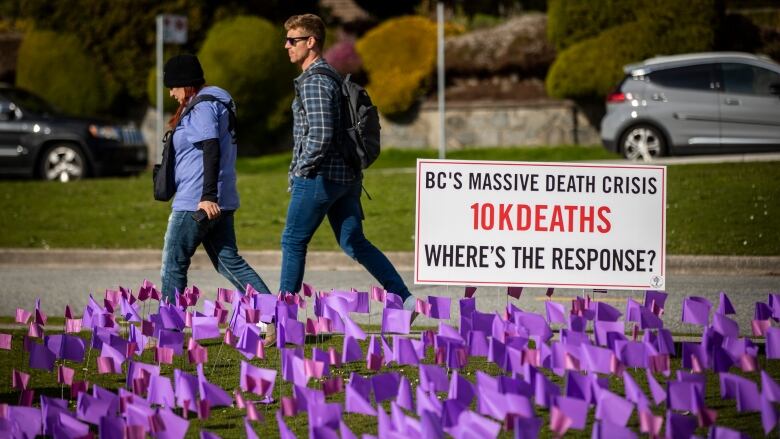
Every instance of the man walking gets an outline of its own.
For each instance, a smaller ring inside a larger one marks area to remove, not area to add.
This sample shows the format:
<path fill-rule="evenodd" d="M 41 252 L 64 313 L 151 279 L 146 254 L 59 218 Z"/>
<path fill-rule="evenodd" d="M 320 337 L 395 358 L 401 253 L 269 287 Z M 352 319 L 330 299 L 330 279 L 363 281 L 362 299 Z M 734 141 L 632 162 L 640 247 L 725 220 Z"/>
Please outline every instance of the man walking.
<path fill-rule="evenodd" d="M 404 308 L 414 311 L 415 301 L 398 272 L 384 254 L 365 238 L 362 227 L 363 214 L 360 199 L 362 187 L 362 173 L 347 164 L 339 150 L 341 116 L 340 111 L 341 85 L 330 76 L 311 72 L 316 68 L 325 68 L 336 72 L 322 57 L 325 29 L 323 21 L 317 15 L 305 14 L 291 17 L 285 22 L 286 36 L 285 46 L 291 62 L 300 66 L 303 72 L 294 80 L 295 96 L 292 106 L 294 121 L 293 135 L 294 141 L 292 161 L 289 170 L 289 190 L 291 195 L 286 222 L 281 241 L 282 261 L 280 291 L 297 293 L 302 285 L 308 242 L 327 215 L 337 241 L 345 253 L 360 263 L 378 280 L 385 290 L 399 295 L 404 302 Z"/>

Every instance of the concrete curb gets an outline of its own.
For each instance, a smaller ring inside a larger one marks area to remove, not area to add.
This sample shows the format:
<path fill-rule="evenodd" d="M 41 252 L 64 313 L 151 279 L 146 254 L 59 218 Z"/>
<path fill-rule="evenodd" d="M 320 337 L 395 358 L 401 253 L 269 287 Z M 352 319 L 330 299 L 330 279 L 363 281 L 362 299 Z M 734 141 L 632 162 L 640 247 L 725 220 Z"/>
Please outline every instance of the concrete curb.
<path fill-rule="evenodd" d="M 139 249 L 0 249 L 0 267 L 31 266 L 58 268 L 66 267 L 149 269 L 160 268 L 161 250 Z M 780 256 L 727 256 L 705 255 L 668 255 L 666 262 L 667 272 L 671 274 L 724 274 L 780 276 Z M 311 251 L 307 257 L 307 267 L 316 270 L 341 271 L 363 270 L 362 266 L 341 252 L 329 251 Z M 274 250 L 242 251 L 242 256 L 253 266 L 260 268 L 279 268 L 281 260 L 281 252 Z M 385 252 L 398 270 L 409 271 L 414 269 L 414 252 Z M 199 249 L 192 261 L 192 269 L 212 267 L 206 253 Z"/>

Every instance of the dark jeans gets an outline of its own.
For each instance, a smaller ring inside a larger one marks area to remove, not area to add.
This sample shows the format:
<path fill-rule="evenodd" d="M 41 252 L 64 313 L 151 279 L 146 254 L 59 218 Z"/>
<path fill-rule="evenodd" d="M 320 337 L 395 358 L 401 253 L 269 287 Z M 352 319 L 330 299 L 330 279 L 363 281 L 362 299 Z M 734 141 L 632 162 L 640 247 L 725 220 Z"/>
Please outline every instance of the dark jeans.
<path fill-rule="evenodd" d="M 238 253 L 235 236 L 233 211 L 223 211 L 218 218 L 200 224 L 193 219 L 191 211 L 173 211 L 170 215 L 164 243 L 161 272 L 163 297 L 173 303 L 175 291 L 183 292 L 187 284 L 187 272 L 197 247 L 202 243 L 215 269 L 238 289 L 244 293 L 247 283 L 260 293 L 270 293 L 269 289 L 260 277 Z"/>
<path fill-rule="evenodd" d="M 385 255 L 365 238 L 362 227 L 363 214 L 360 202 L 361 190 L 361 181 L 357 179 L 354 183 L 343 185 L 318 176 L 314 178 L 294 177 L 291 198 L 289 203 L 285 228 L 281 238 L 282 260 L 280 291 L 297 293 L 301 287 L 303 279 L 307 246 L 315 232 L 327 215 L 337 241 L 346 254 L 361 264 L 379 281 L 383 288 L 406 299 L 410 294 L 400 275 Z"/>

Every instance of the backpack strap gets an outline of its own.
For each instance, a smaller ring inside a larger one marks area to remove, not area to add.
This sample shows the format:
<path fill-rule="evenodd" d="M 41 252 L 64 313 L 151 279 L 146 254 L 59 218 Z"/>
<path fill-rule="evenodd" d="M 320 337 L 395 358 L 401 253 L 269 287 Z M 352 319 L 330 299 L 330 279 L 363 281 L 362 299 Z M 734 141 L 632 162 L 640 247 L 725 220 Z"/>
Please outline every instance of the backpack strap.
<path fill-rule="evenodd" d="M 209 94 L 199 94 L 194 97 L 187 105 L 183 111 L 179 123 L 196 105 L 202 102 L 216 102 L 222 105 L 228 110 L 229 114 L 228 130 L 231 134 L 235 142 L 237 120 L 234 109 L 235 105 L 232 100 L 226 103 L 214 96 Z"/>

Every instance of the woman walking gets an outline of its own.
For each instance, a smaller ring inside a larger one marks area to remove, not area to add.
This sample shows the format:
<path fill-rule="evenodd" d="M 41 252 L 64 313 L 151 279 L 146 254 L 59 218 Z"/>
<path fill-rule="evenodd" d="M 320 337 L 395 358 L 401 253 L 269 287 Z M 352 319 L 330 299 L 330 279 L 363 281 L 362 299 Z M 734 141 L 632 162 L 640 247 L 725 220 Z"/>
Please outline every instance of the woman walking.
<path fill-rule="evenodd" d="M 235 106 L 228 92 L 218 87 L 205 85 L 203 70 L 196 56 L 184 54 L 169 59 L 164 66 L 164 85 L 170 89 L 169 95 L 178 101 L 179 107 L 169 122 L 175 159 L 175 194 L 164 240 L 161 271 L 162 295 L 173 304 L 176 292 L 183 292 L 187 284 L 187 272 L 196 248 L 202 244 L 216 270 L 243 293 L 248 285 L 261 293 L 270 293 L 269 289 L 254 269 L 238 254 L 234 226 L 234 214 L 239 206 L 239 197 L 236 186 L 236 172 L 235 165 L 237 150 L 234 128 L 235 118 Z"/>

